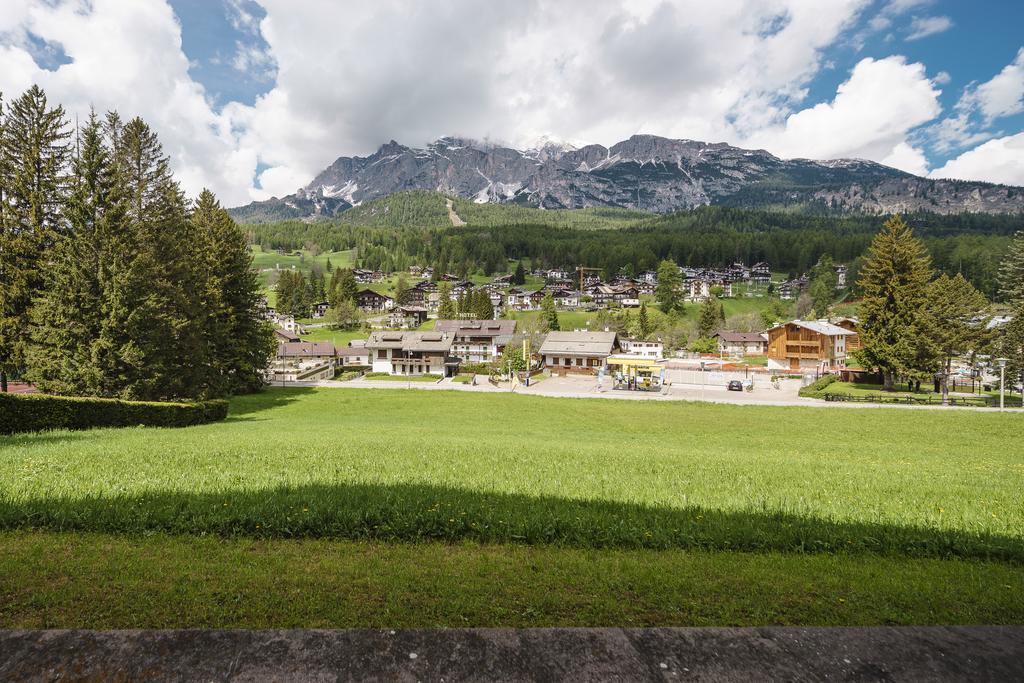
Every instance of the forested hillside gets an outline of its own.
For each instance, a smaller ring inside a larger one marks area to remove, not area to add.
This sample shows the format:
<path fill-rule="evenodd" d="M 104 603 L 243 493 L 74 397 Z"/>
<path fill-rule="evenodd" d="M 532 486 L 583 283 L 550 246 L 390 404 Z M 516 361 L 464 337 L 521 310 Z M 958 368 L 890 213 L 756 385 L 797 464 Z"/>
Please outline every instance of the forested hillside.
<path fill-rule="evenodd" d="M 709 206 L 657 217 L 624 210 L 549 211 L 506 205 L 476 205 L 456 201 L 455 208 L 468 225 L 454 229 L 448 220 L 420 220 L 421 216 L 436 218 L 436 207 L 445 210 L 442 196 L 431 193 L 402 193 L 390 197 L 385 211 L 378 202 L 369 202 L 355 218 L 314 222 L 290 221 L 247 226 L 252 241 L 266 248 L 297 249 L 312 243 L 327 251 L 356 249 L 360 266 L 394 271 L 415 264 L 432 265 L 440 272 L 495 274 L 508 271 L 510 261 L 525 260 L 535 266 L 554 267 L 585 265 L 613 274 L 624 268 L 636 272 L 655 268 L 662 258 L 670 258 L 684 266 L 721 266 L 737 260 L 748 264 L 765 260 L 777 271 L 797 273 L 807 272 L 824 253 L 839 263 L 856 264 L 885 218 L 877 216 L 826 217 Z M 1024 227 L 1022 216 L 969 214 L 945 215 L 918 213 L 906 216 L 907 221 L 924 240 L 941 272 L 960 272 L 988 296 L 996 296 L 998 264 L 1014 231 Z M 399 211 L 404 201 L 409 205 L 408 214 Z"/>

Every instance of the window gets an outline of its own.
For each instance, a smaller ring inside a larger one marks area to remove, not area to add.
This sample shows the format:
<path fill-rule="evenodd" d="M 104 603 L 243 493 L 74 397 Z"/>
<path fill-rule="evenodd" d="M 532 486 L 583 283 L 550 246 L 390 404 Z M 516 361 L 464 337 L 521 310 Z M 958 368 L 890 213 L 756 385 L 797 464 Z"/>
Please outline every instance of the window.
<path fill-rule="evenodd" d="M 565 368 L 566 367 L 570 366 L 571 362 L 571 359 L 569 358 L 564 358 L 563 360 Z"/>
<path fill-rule="evenodd" d="M 386 350 L 382 349 L 379 349 L 377 353 L 377 358 L 380 360 L 386 359 Z"/>
<path fill-rule="evenodd" d="M 576 366 L 579 367 L 583 365 L 583 359 L 581 358 L 577 358 L 576 361 Z"/>

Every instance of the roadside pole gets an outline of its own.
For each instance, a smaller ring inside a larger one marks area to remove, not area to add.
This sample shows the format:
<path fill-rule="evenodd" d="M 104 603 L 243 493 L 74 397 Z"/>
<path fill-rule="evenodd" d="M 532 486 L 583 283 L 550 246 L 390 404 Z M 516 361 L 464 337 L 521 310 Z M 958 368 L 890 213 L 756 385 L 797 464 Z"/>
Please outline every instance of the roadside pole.
<path fill-rule="evenodd" d="M 1000 368 L 1000 401 L 999 406 L 1001 412 L 1004 411 L 1005 405 L 1005 368 L 1009 359 L 1005 358 L 998 358 L 996 360 Z"/>

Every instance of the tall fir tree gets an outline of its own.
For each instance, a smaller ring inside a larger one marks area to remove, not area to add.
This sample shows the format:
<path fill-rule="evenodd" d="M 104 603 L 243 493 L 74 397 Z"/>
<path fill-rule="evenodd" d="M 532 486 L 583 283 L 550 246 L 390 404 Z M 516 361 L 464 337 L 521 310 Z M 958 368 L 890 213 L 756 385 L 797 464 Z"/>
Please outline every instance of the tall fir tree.
<path fill-rule="evenodd" d="M 701 337 L 710 337 L 720 324 L 721 320 L 721 310 L 719 302 L 712 296 L 707 299 L 702 303 L 698 319 L 698 329 Z"/>
<path fill-rule="evenodd" d="M 653 333 L 653 327 L 649 318 L 646 302 L 642 302 L 640 308 L 636 324 L 636 335 L 640 340 L 645 340 Z"/>
<path fill-rule="evenodd" d="M 989 317 L 984 314 L 990 302 L 960 274 L 950 277 L 945 273 L 928 284 L 926 291 L 926 303 L 921 312 L 916 330 L 919 337 L 917 370 L 921 372 L 941 371 L 941 389 L 944 403 L 948 400 L 949 387 L 948 382 L 954 358 L 976 352 L 987 344 L 990 335 L 987 328 Z"/>
<path fill-rule="evenodd" d="M 65 213 L 68 227 L 66 233 L 58 235 L 44 271 L 45 290 L 37 297 L 32 313 L 32 342 L 26 355 L 29 377 L 45 393 L 102 396 L 106 389 L 108 350 L 102 338 L 107 290 L 112 276 L 111 265 L 115 250 L 119 248 L 116 238 L 123 216 L 109 145 L 104 136 L 103 124 L 94 112 L 77 134 L 71 169 L 70 187 Z"/>
<path fill-rule="evenodd" d="M 835 265 L 831 257 L 827 254 L 821 256 L 818 262 L 811 270 L 808 291 L 812 301 L 813 308 L 820 316 L 824 316 L 835 299 L 838 279 L 835 269 Z"/>
<path fill-rule="evenodd" d="M 358 292 L 358 284 L 351 268 L 343 269 L 339 277 L 338 288 L 338 298 L 343 301 L 350 301 L 355 303 Z"/>
<path fill-rule="evenodd" d="M 1016 233 L 1007 253 L 1002 262 L 1000 270 L 1000 293 L 1013 304 L 1024 303 L 1024 230 Z"/>
<path fill-rule="evenodd" d="M 521 261 L 519 261 L 510 280 L 510 284 L 515 285 L 524 285 L 526 281 L 525 270 Z"/>
<path fill-rule="evenodd" d="M 655 293 L 655 298 L 663 313 L 669 314 L 677 310 L 681 312 L 683 308 L 682 285 L 682 277 L 677 265 L 672 260 L 663 260 L 660 264 L 657 271 L 657 283 Z"/>
<path fill-rule="evenodd" d="M 494 308 L 488 292 L 482 288 L 476 290 L 474 294 L 475 298 L 473 316 L 480 320 L 490 320 L 494 318 Z"/>
<path fill-rule="evenodd" d="M 452 288 L 451 283 L 447 281 L 440 281 L 438 285 L 438 300 L 439 304 L 438 313 L 438 319 L 447 320 L 455 319 L 458 314 L 456 304 L 451 298 Z"/>
<path fill-rule="evenodd" d="M 206 365 L 202 387 L 206 389 L 195 393 L 201 396 L 218 396 L 256 391 L 263 385 L 263 371 L 275 347 L 271 328 L 262 316 L 260 287 L 251 255 L 242 232 L 209 190 L 202 190 L 190 219 L 194 236 L 192 260 L 201 265 L 199 272 L 204 275 L 202 310 Z"/>
<path fill-rule="evenodd" d="M 560 323 L 554 300 L 552 295 L 549 291 L 542 299 L 541 304 L 541 317 L 545 331 L 560 331 Z"/>
<path fill-rule="evenodd" d="M 30 311 L 33 299 L 41 293 L 44 283 L 42 271 L 44 253 L 51 248 L 63 227 L 62 209 L 66 190 L 66 165 L 69 152 L 68 139 L 71 133 L 62 107 L 49 108 L 45 93 L 34 85 L 5 109 L 0 127 L 0 184 L 3 188 L 0 198 L 0 390 L 6 391 L 8 376 L 24 369 L 26 349 L 30 341 Z"/>
<path fill-rule="evenodd" d="M 858 353 L 859 358 L 866 367 L 877 368 L 882 372 L 885 390 L 892 390 L 897 373 L 914 371 L 920 355 L 918 332 L 919 319 L 926 302 L 927 288 L 932 272 L 928 251 L 899 215 L 889 219 L 875 238 L 863 263 L 859 283 L 864 295 L 860 310 L 861 321 L 858 329 L 863 347 Z"/>

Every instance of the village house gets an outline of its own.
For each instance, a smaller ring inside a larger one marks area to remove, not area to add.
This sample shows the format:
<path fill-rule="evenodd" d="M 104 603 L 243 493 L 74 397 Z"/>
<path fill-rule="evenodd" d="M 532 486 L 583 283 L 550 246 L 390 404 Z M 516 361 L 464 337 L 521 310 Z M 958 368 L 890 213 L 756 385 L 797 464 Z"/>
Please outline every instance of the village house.
<path fill-rule="evenodd" d="M 266 374 L 267 380 L 273 382 L 319 381 L 333 378 L 337 361 L 337 353 L 334 345 L 328 342 L 283 342 L 278 345 L 276 356 L 267 369 Z"/>
<path fill-rule="evenodd" d="M 758 262 L 751 267 L 750 280 L 755 284 L 767 285 L 771 279 L 771 272 L 769 264 L 765 262 Z"/>
<path fill-rule="evenodd" d="M 450 354 L 467 363 L 491 363 L 503 353 L 505 347 L 511 340 L 516 328 L 516 320 L 437 320 L 434 327 L 435 331 L 445 333 L 453 338 Z"/>
<path fill-rule="evenodd" d="M 767 353 L 768 337 L 765 333 L 723 331 L 715 332 L 713 337 L 718 343 L 719 353 L 736 356 L 762 356 Z"/>
<path fill-rule="evenodd" d="M 357 305 L 361 310 L 371 312 L 379 312 L 389 310 L 393 307 L 395 303 L 392 297 L 380 293 L 370 289 L 363 289 L 356 294 Z"/>
<path fill-rule="evenodd" d="M 313 304 L 311 308 L 313 318 L 323 318 L 327 313 L 329 309 L 329 303 L 326 301 L 322 301 Z"/>
<path fill-rule="evenodd" d="M 630 338 L 620 338 L 619 341 L 622 353 L 645 358 L 661 359 L 663 356 L 664 348 L 663 343 L 660 339 L 656 340 L 642 340 Z"/>
<path fill-rule="evenodd" d="M 559 288 L 550 290 L 553 299 L 556 307 L 564 309 L 574 309 L 579 307 L 580 303 L 580 298 L 579 293 L 568 289 Z"/>
<path fill-rule="evenodd" d="M 656 271 L 647 270 L 640 273 L 637 277 L 638 282 L 646 283 L 652 285 L 657 285 L 657 275 Z"/>
<path fill-rule="evenodd" d="M 459 360 L 450 356 L 453 339 L 451 335 L 439 331 L 422 332 L 400 331 L 373 331 L 367 339 L 366 348 L 369 353 L 373 372 L 384 372 L 394 375 L 409 375 L 438 374 L 450 376 L 457 372 Z"/>
<path fill-rule="evenodd" d="M 847 355 L 862 348 L 862 345 L 858 331 L 859 322 L 857 318 L 851 317 L 841 317 L 834 321 L 834 324 L 851 332 L 850 336 L 846 338 L 846 347 Z"/>
<path fill-rule="evenodd" d="M 388 318 L 388 327 L 395 329 L 416 329 L 426 321 L 428 317 L 428 310 L 425 306 L 409 305 L 403 305 L 392 308 Z"/>
<path fill-rule="evenodd" d="M 846 340 L 854 333 L 842 327 L 823 321 L 807 321 L 796 320 L 768 329 L 768 370 L 806 373 L 810 372 L 821 373 L 837 372 L 844 368 L 847 355 Z"/>
<path fill-rule="evenodd" d="M 805 275 L 801 277 L 786 281 L 781 284 L 778 289 L 779 298 L 783 300 L 792 300 L 797 298 L 806 287 L 808 283 L 808 279 Z"/>
<path fill-rule="evenodd" d="M 700 302 L 710 297 L 710 285 L 708 281 L 699 278 L 689 279 L 684 282 L 684 294 L 687 301 L 694 302 Z"/>
<path fill-rule="evenodd" d="M 360 340 L 361 344 L 356 345 L 350 341 L 349 346 L 337 349 L 338 365 L 344 369 L 356 369 L 369 368 L 371 365 L 370 354 L 369 350 L 365 347 L 365 340 Z"/>
<path fill-rule="evenodd" d="M 596 374 L 607 369 L 607 358 L 620 350 L 616 332 L 605 332 L 560 331 L 548 333 L 540 349 L 541 364 L 553 374 Z"/>

